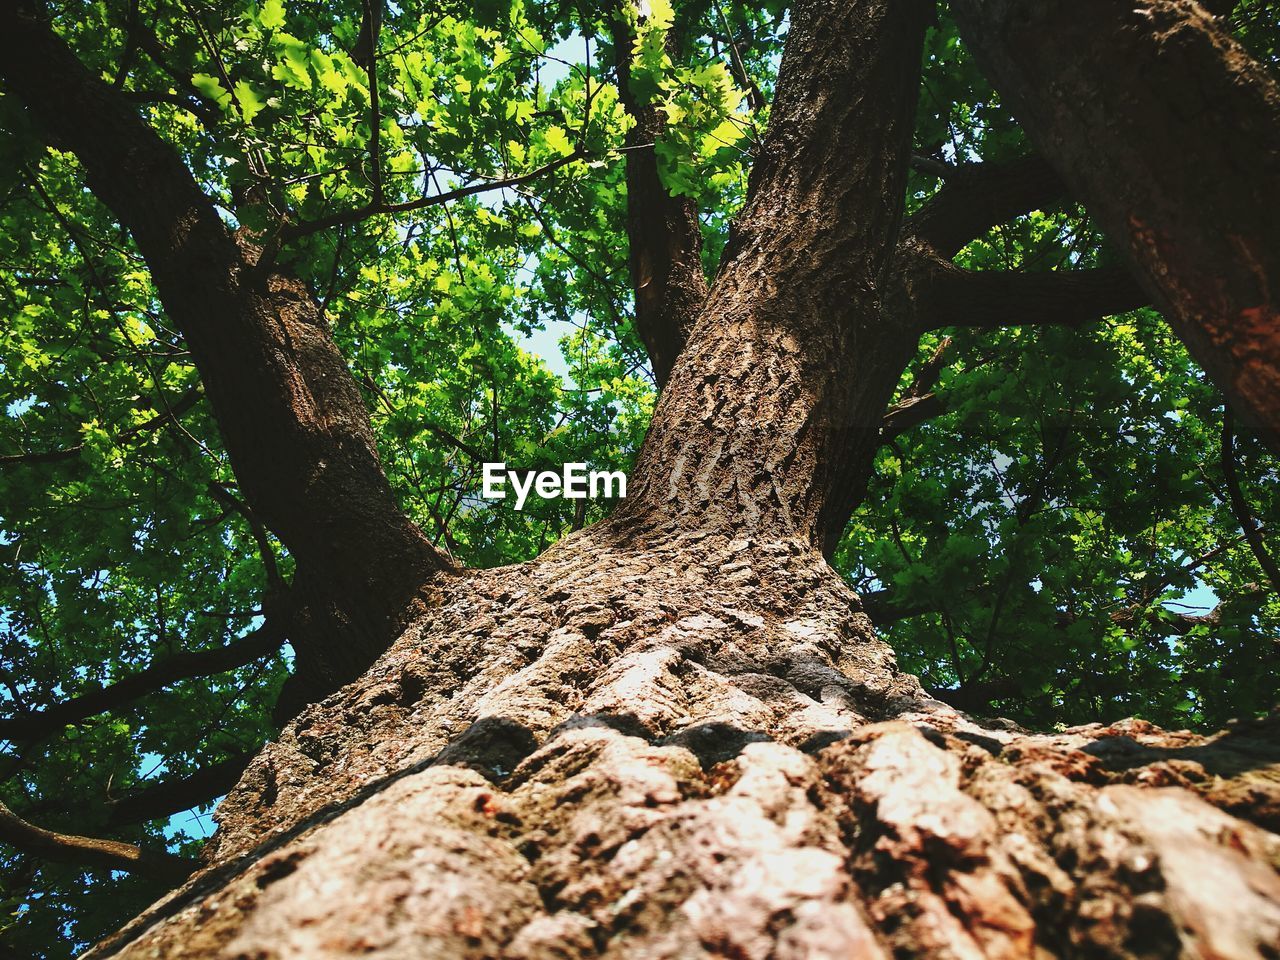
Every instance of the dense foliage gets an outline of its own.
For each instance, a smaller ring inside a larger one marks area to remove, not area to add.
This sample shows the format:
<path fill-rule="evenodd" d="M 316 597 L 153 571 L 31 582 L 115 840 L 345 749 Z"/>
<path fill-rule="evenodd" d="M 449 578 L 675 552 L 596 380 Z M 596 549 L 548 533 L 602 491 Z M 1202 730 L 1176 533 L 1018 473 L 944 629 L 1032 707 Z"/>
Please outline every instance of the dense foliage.
<path fill-rule="evenodd" d="M 614 82 L 618 57 L 632 56 L 633 92 L 662 103 L 671 127 L 655 148 L 669 189 L 697 198 L 710 276 L 744 192 L 787 26 L 784 5 L 653 1 L 617 14 L 521 0 L 415 6 L 198 0 L 103 0 L 51 4 L 51 16 L 84 62 L 129 96 L 186 161 L 232 223 L 269 235 L 322 302 L 370 405 L 387 470 L 406 508 L 441 547 L 466 565 L 497 565 L 531 557 L 608 506 L 533 498 L 523 511 L 478 498 L 483 461 L 538 468 L 573 461 L 625 469 L 642 439 L 655 392 L 630 316 L 623 150 L 629 122 Z M 1280 600 L 1242 531 L 1258 523 L 1269 541 L 1280 519 L 1277 465 L 1241 426 L 1224 430 L 1223 403 L 1155 313 L 1146 309 L 1082 329 L 1031 326 L 931 335 L 901 387 L 907 396 L 928 369 L 937 416 L 889 441 L 834 562 L 862 592 L 907 667 L 972 710 L 1042 728 L 1135 715 L 1173 726 L 1213 726 L 1276 701 Z M 132 241 L 86 188 L 74 158 L 45 146 L 12 96 L 0 98 L 0 398 L 0 713 L 22 717 L 98 688 L 183 652 L 218 648 L 253 629 L 290 574 L 290 560 L 245 508 L 182 337 L 173 330 Z M 209 793 L 190 815 L 129 817 L 145 790 L 253 752 L 272 733 L 271 706 L 290 664 L 288 647 L 227 673 L 185 679 L 39 737 L 8 740 L 0 757 L 0 799 L 21 815 L 50 828 L 193 850 L 208 830 Z M 958 165 L 1020 156 L 1027 145 L 943 18 L 929 34 L 908 209 L 920 205 Z M 121 922 L 159 891 L 144 878 L 88 874 L 2 849 L 5 939 L 15 952 L 62 958 Z M 1066 204 L 1006 224 L 964 251 L 966 266 L 1023 270 L 1069 269 L 1108 261 L 1108 248 L 1077 207 Z M 1275 63 L 1276 16 L 1256 0 L 1240 4 L 1234 20 L 1257 55 Z"/>

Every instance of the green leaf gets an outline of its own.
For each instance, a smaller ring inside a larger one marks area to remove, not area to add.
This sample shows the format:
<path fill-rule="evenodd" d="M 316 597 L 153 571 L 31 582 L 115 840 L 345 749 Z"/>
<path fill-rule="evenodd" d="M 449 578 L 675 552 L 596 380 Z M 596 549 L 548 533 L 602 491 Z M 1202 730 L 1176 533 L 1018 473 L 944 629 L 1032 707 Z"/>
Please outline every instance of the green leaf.
<path fill-rule="evenodd" d="M 254 117 L 265 107 L 265 100 L 257 93 L 249 82 L 245 80 L 239 80 L 234 87 L 235 97 L 245 121 L 252 124 Z"/>
<path fill-rule="evenodd" d="M 575 149 L 565 130 L 559 126 L 552 126 L 546 130 L 544 136 L 545 142 L 551 150 L 564 156 L 571 154 Z"/>
<path fill-rule="evenodd" d="M 217 78 L 209 74 L 196 72 L 191 77 L 193 86 L 205 96 L 215 101 L 225 111 L 231 102 L 231 95 L 221 84 Z"/>
<path fill-rule="evenodd" d="M 281 26 L 285 20 L 285 13 L 283 0 L 265 0 L 257 18 L 258 22 L 264 29 L 272 30 Z"/>

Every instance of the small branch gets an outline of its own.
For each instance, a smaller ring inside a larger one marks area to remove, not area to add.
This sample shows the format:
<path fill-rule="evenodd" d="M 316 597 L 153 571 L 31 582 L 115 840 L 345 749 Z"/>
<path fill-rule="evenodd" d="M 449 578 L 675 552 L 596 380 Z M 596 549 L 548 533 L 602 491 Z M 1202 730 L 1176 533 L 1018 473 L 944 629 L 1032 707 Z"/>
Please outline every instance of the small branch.
<path fill-rule="evenodd" d="M 763 94 L 747 70 L 741 56 L 729 22 L 718 0 L 714 5 L 721 22 L 726 32 L 726 40 L 730 48 L 732 72 L 734 73 L 737 84 L 747 90 L 748 104 L 753 111 L 757 112 L 763 109 L 767 102 Z"/>
<path fill-rule="evenodd" d="M 923 364 L 913 381 L 907 395 L 916 399 L 932 392 L 937 383 L 945 364 L 946 355 L 953 342 L 952 338 L 948 336 L 941 339 L 930 358 Z"/>
<path fill-rule="evenodd" d="M 1139 604 L 1115 611 L 1108 615 L 1109 622 L 1124 628 L 1133 628 L 1141 626 L 1153 627 L 1156 638 L 1174 635 L 1183 636 L 1198 625 L 1216 626 L 1220 624 L 1224 608 L 1229 601 L 1222 601 L 1209 612 L 1202 614 L 1176 613 L 1164 607 L 1145 608 Z M 1067 611 L 1059 611 L 1056 618 L 1057 626 L 1064 627 L 1076 622 L 1080 617 Z M 1258 585 L 1251 585 L 1250 589 L 1256 589 Z"/>
<path fill-rule="evenodd" d="M 320 303 L 320 310 L 321 316 L 326 316 L 337 287 L 342 258 L 346 242 L 347 232 L 345 228 L 339 230 L 334 252 L 332 267 L 324 295 Z"/>
<path fill-rule="evenodd" d="M 121 94 L 131 102 L 142 104 L 165 103 L 188 112 L 197 118 L 206 129 L 214 129 L 220 120 L 220 116 L 208 109 L 201 100 L 196 99 L 190 95 L 165 91 L 139 90 L 124 90 Z"/>
<path fill-rule="evenodd" d="M 154 877 L 178 885 L 197 868 L 195 862 L 160 851 L 144 850 L 135 845 L 121 842 L 53 832 L 36 826 L 20 818 L 0 802 L 0 840 L 23 852 L 44 860 L 93 868 L 133 872 Z"/>
<path fill-rule="evenodd" d="M 165 404 L 165 411 L 136 426 L 123 431 L 112 439 L 114 443 L 121 443 L 157 429 L 170 422 L 176 422 L 177 417 L 193 408 L 201 397 L 201 390 L 199 386 L 192 386 L 178 400 L 171 404 Z M 78 444 L 71 447 L 49 451 L 0 456 L 0 469 L 9 465 L 61 462 L 74 459 L 81 455 L 85 448 L 85 444 Z"/>
<path fill-rule="evenodd" d="M 384 196 L 380 146 L 380 133 L 381 115 L 380 111 L 376 54 L 381 23 L 381 15 L 375 12 L 374 2 L 381 4 L 382 0 L 363 0 L 364 13 L 367 30 L 363 38 L 366 44 L 366 69 L 369 83 L 371 123 L 370 143 L 371 179 L 373 191 L 373 205 L 382 206 L 385 200 Z"/>
<path fill-rule="evenodd" d="M 135 700 L 180 680 L 226 672 L 267 656 L 282 645 L 285 638 L 275 627 L 268 623 L 245 636 L 217 649 L 175 655 L 150 666 L 138 673 L 106 686 L 37 712 L 16 715 L 0 720 L 0 739 L 16 743 L 36 741 L 64 727 Z"/>
<path fill-rule="evenodd" d="M 247 522 L 258 549 L 264 569 L 268 587 L 277 594 L 282 593 L 286 588 L 280 573 L 267 529 L 248 504 L 241 500 L 220 484 L 212 481 L 208 487 L 210 494 L 224 506 L 240 514 Z"/>
<path fill-rule="evenodd" d="M 167 95 L 154 95 L 156 99 L 175 104 L 191 111 L 208 128 L 216 127 L 221 122 L 221 110 L 217 103 L 203 94 L 193 85 L 190 75 L 178 70 L 169 62 L 168 54 L 156 35 L 139 23 L 134 33 L 137 44 L 157 67 L 173 81 L 175 86 L 193 102 L 200 105 L 199 110 L 182 102 L 179 98 L 169 99 Z M 141 94 L 131 91 L 120 91 L 123 95 L 131 99 L 152 98 L 152 94 Z"/>
<path fill-rule="evenodd" d="M 1049 164 L 1039 156 L 1034 155 L 1005 163 L 986 163 L 952 167 L 943 164 L 944 172 L 934 167 L 928 170 L 946 178 L 946 184 L 904 224 L 904 235 L 913 235 L 931 246 L 944 258 L 949 258 L 993 227 L 1033 210 L 1047 206 L 1061 199 L 1064 193 L 1063 183 Z M 913 157 L 913 165 L 920 163 Z"/>
<path fill-rule="evenodd" d="M 475 447 L 461 439 L 445 428 L 435 423 L 425 422 L 423 428 L 439 439 L 443 440 L 466 455 L 477 463 L 484 463 L 487 459 L 485 455 Z"/>
<path fill-rule="evenodd" d="M 486 181 L 410 201 L 395 203 L 372 203 L 360 208 L 339 212 L 311 221 L 303 221 L 283 227 L 280 238 L 284 241 L 296 240 L 335 226 L 360 222 L 377 215 L 415 211 L 442 204 L 484 192 L 521 186 L 552 172 L 582 157 L 584 152 L 578 149 L 527 173 L 506 179 Z"/>
<path fill-rule="evenodd" d="M 1251 510 L 1240 485 L 1234 446 L 1235 437 L 1234 420 L 1231 410 L 1228 405 L 1224 410 L 1221 450 L 1222 469 L 1232 511 L 1255 558 L 1270 582 L 1273 591 L 1280 595 L 1280 569 L 1262 541 L 1260 526 L 1256 525 Z"/>
<path fill-rule="evenodd" d="M 137 35 L 140 5 L 139 0 L 130 0 L 125 30 L 126 35 L 125 42 L 117 67 L 116 73 L 111 85 L 115 89 L 121 89 L 130 71 L 137 48 Z"/>

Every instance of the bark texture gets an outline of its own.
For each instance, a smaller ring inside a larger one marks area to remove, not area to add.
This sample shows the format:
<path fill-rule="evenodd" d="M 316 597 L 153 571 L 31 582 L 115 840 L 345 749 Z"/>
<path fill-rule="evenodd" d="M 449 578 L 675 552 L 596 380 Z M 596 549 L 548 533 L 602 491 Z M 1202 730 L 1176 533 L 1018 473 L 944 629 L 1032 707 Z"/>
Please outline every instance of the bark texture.
<path fill-rule="evenodd" d="M 1001 721 L 982 725 L 925 696 L 874 637 L 852 594 L 806 542 L 747 543 L 709 535 L 638 550 L 599 526 L 568 539 L 534 564 L 470 576 L 438 613 L 410 630 L 364 679 L 305 711 L 257 761 L 219 811 L 220 828 L 205 871 L 89 956 L 192 958 L 935 957 L 1274 957 L 1280 933 L 1280 802 L 1280 715 L 1209 738 L 1161 731 L 1137 721 L 1034 736 Z"/>
<path fill-rule="evenodd" d="M 881 295 L 898 240 L 919 67 L 919 52 L 927 15 L 926 4 L 815 2 L 795 9 L 766 138 L 751 173 L 748 202 L 724 255 L 725 262 L 656 410 L 620 518 L 643 538 L 675 529 L 737 531 L 743 535 L 802 539 L 824 548 L 833 548 L 858 498 L 879 441 L 880 420 L 900 374 L 916 348 L 918 330 L 882 309 Z"/>
<path fill-rule="evenodd" d="M 954 0 L 952 8 L 966 42 L 1041 151 L 1112 239 L 1126 251 L 1139 279 L 1196 359 L 1275 452 L 1280 450 L 1280 196 L 1280 84 L 1227 33 L 1225 27 L 1194 0 Z"/>

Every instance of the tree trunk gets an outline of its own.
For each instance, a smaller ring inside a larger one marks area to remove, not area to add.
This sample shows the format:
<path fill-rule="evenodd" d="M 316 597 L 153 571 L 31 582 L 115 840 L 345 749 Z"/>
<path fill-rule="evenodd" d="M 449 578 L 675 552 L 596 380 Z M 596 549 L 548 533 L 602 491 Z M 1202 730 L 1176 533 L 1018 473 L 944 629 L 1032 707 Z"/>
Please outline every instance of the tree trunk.
<path fill-rule="evenodd" d="M 414 626 L 363 679 L 303 713 L 254 763 L 222 807 L 207 869 L 90 956 L 310 958 L 343 957 L 976 957 L 1115 956 L 1274 957 L 1280 930 L 1280 793 L 1280 716 L 1212 739 L 1162 732 L 1136 721 L 1033 736 L 1004 724 L 985 728 L 924 695 L 874 636 L 853 595 L 815 551 L 796 541 L 748 542 L 717 533 L 640 547 L 618 530 L 598 526 L 569 538 L 532 564 L 471 575 L 435 615 Z"/>
<path fill-rule="evenodd" d="M 1273 451 L 1280 453 L 1280 187 L 1280 84 L 1198 3 L 1188 0 L 955 0 L 951 6 L 965 39 L 1037 146 L 1134 266 L 1136 275 L 1198 362 Z"/>
<path fill-rule="evenodd" d="M 260 344 L 266 423 L 248 418 L 228 385 L 214 402 L 251 500 L 306 562 L 340 562 L 347 589 L 384 572 L 394 586 L 373 591 L 388 621 L 409 623 L 364 675 L 302 711 L 252 763 L 221 807 L 203 870 L 89 955 L 140 958 L 964 957 L 1133 956 L 1276 957 L 1280 920 L 1280 715 L 1209 740 L 1133 722 L 1034 736 L 1002 722 L 985 727 L 926 695 L 875 634 L 858 598 L 823 559 L 860 495 L 893 389 L 915 348 L 923 320 L 900 308 L 901 207 L 927 4 L 896 0 L 813 0 L 795 5 L 768 132 L 721 275 L 684 339 L 632 479 L 632 495 L 608 522 L 571 535 L 531 563 L 446 577 L 395 508 L 379 472 L 369 517 L 340 498 L 376 459 L 362 406 L 303 402 L 351 391 L 330 340 L 293 285 L 232 246 L 192 198 L 193 217 L 150 239 L 151 194 L 107 183 L 116 128 L 137 121 L 114 109 L 65 111 L 98 89 L 66 50 L 18 16 L 5 48 L 11 85 L 78 154 L 151 260 L 180 255 L 158 272 L 167 309 L 182 318 L 207 378 L 230 385 L 225 358 L 238 341 Z M 300 458 L 281 492 L 264 485 L 260 444 L 275 436 Z M 341 524 L 310 529 L 303 520 L 332 493 Z M 415 579 L 432 583 L 438 602 L 403 613 Z M 191 276 L 224 292 L 203 306 L 181 284 Z M 212 335 L 220 308 L 236 316 L 226 345 Z M 945 251 L 944 238 L 916 223 L 920 242 Z M 309 335 L 303 356 L 285 350 L 295 332 Z M 369 544 L 351 542 L 363 522 L 380 534 Z M 284 502 L 291 488 L 311 494 L 300 505 Z M 189 246 L 191 221 L 210 242 Z"/>

